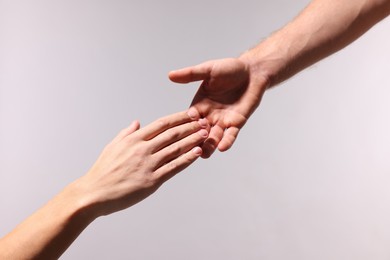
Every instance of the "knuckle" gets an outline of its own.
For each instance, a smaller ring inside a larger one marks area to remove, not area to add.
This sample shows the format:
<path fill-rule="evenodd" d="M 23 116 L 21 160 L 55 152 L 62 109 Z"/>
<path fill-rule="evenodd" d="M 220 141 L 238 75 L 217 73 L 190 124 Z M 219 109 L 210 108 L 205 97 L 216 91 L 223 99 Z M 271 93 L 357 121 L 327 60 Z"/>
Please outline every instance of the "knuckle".
<path fill-rule="evenodd" d="M 192 82 L 194 79 L 195 81 L 196 75 L 193 69 L 190 69 L 188 72 L 188 76 Z"/>
<path fill-rule="evenodd" d="M 182 151 L 182 149 L 179 144 L 175 143 L 171 145 L 169 149 L 170 154 L 177 155 L 181 153 Z"/>
<path fill-rule="evenodd" d="M 131 136 L 127 136 L 127 137 L 123 139 L 125 140 L 123 140 L 126 145 L 130 147 L 134 146 L 135 144 L 136 146 L 137 140 L 138 142 L 137 138 L 136 138 L 133 136 L 129 137 Z"/>
<path fill-rule="evenodd" d="M 141 159 L 138 159 L 135 163 L 133 169 L 135 173 L 136 174 L 133 174 L 131 180 L 135 183 L 137 183 L 137 186 L 141 188 L 150 188 L 156 185 L 156 179 L 152 173 L 153 173 L 153 171 L 151 165 L 150 158 L 145 158 Z"/>
<path fill-rule="evenodd" d="M 168 170 L 171 172 L 176 170 L 179 166 L 177 162 L 169 162 L 167 165 Z"/>
<path fill-rule="evenodd" d="M 187 154 L 186 154 L 182 157 L 184 157 L 185 164 L 187 165 L 192 163 L 196 158 L 196 157 L 192 152 L 191 155 Z"/>
<path fill-rule="evenodd" d="M 193 133 L 188 139 L 186 142 L 186 145 L 189 146 L 194 146 L 201 143 L 206 139 L 203 137 L 198 133 Z"/>
<path fill-rule="evenodd" d="M 191 131 L 194 131 L 192 132 L 199 130 L 201 128 L 199 122 L 192 122 L 189 127 Z"/>
<path fill-rule="evenodd" d="M 148 176 L 147 174 L 143 180 L 143 186 L 146 188 L 151 188 L 155 187 L 158 183 L 158 179 L 153 176 L 152 174 L 148 174 Z"/>
<path fill-rule="evenodd" d="M 194 160 L 194 158 L 185 154 L 181 156 L 180 155 L 179 159 L 172 161 L 167 164 L 166 164 L 168 172 L 177 172 L 181 170 L 192 163 Z"/>
<path fill-rule="evenodd" d="M 160 118 L 162 119 L 158 119 L 156 123 L 157 124 L 159 128 L 163 129 L 164 128 L 168 128 L 170 124 L 169 125 L 169 121 L 165 118 Z"/>
<path fill-rule="evenodd" d="M 145 158 L 145 157 L 147 154 L 148 153 L 146 148 L 145 146 L 142 146 L 138 147 L 133 147 L 135 148 L 133 152 L 133 155 L 131 155 L 135 158 L 134 159 L 142 158 L 141 159 Z M 141 161 L 143 161 L 142 159 Z"/>
<path fill-rule="evenodd" d="M 132 182 L 137 188 L 139 190 L 147 190 L 152 189 L 156 186 L 157 182 L 155 178 L 153 178 L 152 174 L 151 174 L 148 172 L 140 172 L 137 177 L 133 177 Z"/>
<path fill-rule="evenodd" d="M 178 130 L 171 130 L 169 133 L 170 139 L 172 140 L 176 140 L 180 138 L 181 136 L 181 132 Z"/>

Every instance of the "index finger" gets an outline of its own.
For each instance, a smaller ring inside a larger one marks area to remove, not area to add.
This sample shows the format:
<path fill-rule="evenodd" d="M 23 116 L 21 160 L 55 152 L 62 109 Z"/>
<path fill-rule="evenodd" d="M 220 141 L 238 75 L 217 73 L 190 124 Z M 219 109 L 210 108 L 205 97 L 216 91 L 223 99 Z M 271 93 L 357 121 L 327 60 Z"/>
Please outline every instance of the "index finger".
<path fill-rule="evenodd" d="M 153 138 L 163 132 L 173 127 L 186 123 L 197 120 L 200 118 L 199 112 L 192 106 L 190 109 L 161 118 L 157 120 L 143 128 L 138 131 L 137 132 L 141 139 L 145 140 L 149 140 Z"/>

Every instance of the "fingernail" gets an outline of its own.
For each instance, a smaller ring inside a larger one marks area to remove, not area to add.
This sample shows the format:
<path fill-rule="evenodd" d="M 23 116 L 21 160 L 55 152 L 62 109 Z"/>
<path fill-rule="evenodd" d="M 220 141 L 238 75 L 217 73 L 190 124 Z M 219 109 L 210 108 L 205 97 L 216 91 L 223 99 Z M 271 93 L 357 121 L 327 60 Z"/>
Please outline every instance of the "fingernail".
<path fill-rule="evenodd" d="M 199 135 L 205 138 L 208 136 L 208 131 L 204 130 L 206 129 L 202 129 L 198 131 Z"/>
<path fill-rule="evenodd" d="M 188 110 L 188 111 L 187 113 L 190 118 L 193 119 L 197 119 L 199 115 L 196 109 L 192 107 Z"/>
<path fill-rule="evenodd" d="M 201 127 L 206 128 L 208 125 L 208 120 L 204 118 L 203 118 L 198 121 Z"/>
<path fill-rule="evenodd" d="M 194 153 L 199 156 L 202 154 L 202 149 L 200 147 L 196 147 L 191 151 Z"/>

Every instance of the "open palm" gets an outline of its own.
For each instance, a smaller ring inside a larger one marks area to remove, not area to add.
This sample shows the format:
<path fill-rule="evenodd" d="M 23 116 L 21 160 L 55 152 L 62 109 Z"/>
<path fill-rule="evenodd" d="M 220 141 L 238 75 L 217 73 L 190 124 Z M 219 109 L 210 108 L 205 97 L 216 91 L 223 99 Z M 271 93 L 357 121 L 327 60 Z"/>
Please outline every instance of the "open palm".
<path fill-rule="evenodd" d="M 232 58 L 227 59 L 213 60 L 194 66 L 170 72 L 168 77 L 173 81 L 179 83 L 186 83 L 203 80 L 192 102 L 191 106 L 195 107 L 203 117 L 207 118 L 212 127 L 208 138 L 203 145 L 203 153 L 202 157 L 207 158 L 218 148 L 221 151 L 226 151 L 232 146 L 236 139 L 240 130 L 257 107 L 267 86 L 267 79 L 257 76 L 251 75 L 249 67 L 240 59 Z"/>

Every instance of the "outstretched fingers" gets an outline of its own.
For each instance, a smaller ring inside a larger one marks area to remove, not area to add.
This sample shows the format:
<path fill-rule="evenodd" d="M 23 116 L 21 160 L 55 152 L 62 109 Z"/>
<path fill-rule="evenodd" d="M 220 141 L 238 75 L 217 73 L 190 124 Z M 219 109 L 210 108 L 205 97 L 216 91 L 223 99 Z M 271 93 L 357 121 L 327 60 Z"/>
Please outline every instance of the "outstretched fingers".
<path fill-rule="evenodd" d="M 207 138 L 208 134 L 207 130 L 202 129 L 197 132 L 190 135 L 176 142 L 171 144 L 152 155 L 152 160 L 156 163 L 156 167 L 154 172 L 155 178 L 161 181 L 162 183 L 171 178 L 194 162 L 202 153 L 202 149 L 196 145 L 201 144 Z"/>
<path fill-rule="evenodd" d="M 195 147 L 189 151 L 185 153 L 181 156 L 165 164 L 159 168 L 155 171 L 155 177 L 159 180 L 161 184 L 168 180 L 186 168 L 194 162 L 200 157 L 202 153 L 202 149 L 199 147 Z"/>
<path fill-rule="evenodd" d="M 208 130 L 202 129 L 178 141 L 171 144 L 160 150 L 152 155 L 152 158 L 156 165 L 156 169 L 168 163 L 176 158 L 181 156 L 196 146 L 202 143 L 208 136 Z"/>
<path fill-rule="evenodd" d="M 148 125 L 139 131 L 138 132 L 139 137 L 143 140 L 148 140 L 152 139 L 161 133 L 173 127 L 193 121 L 197 121 L 200 117 L 199 112 L 192 106 L 189 110 L 170 115 L 159 119 L 152 123 Z"/>
<path fill-rule="evenodd" d="M 151 146 L 153 153 L 157 152 L 167 146 L 173 143 L 177 142 L 194 133 L 202 129 L 206 129 L 202 133 L 207 133 L 210 127 L 209 126 L 207 119 L 202 118 L 202 119 L 188 123 L 183 124 L 172 128 L 167 130 L 159 135 L 148 141 Z"/>

